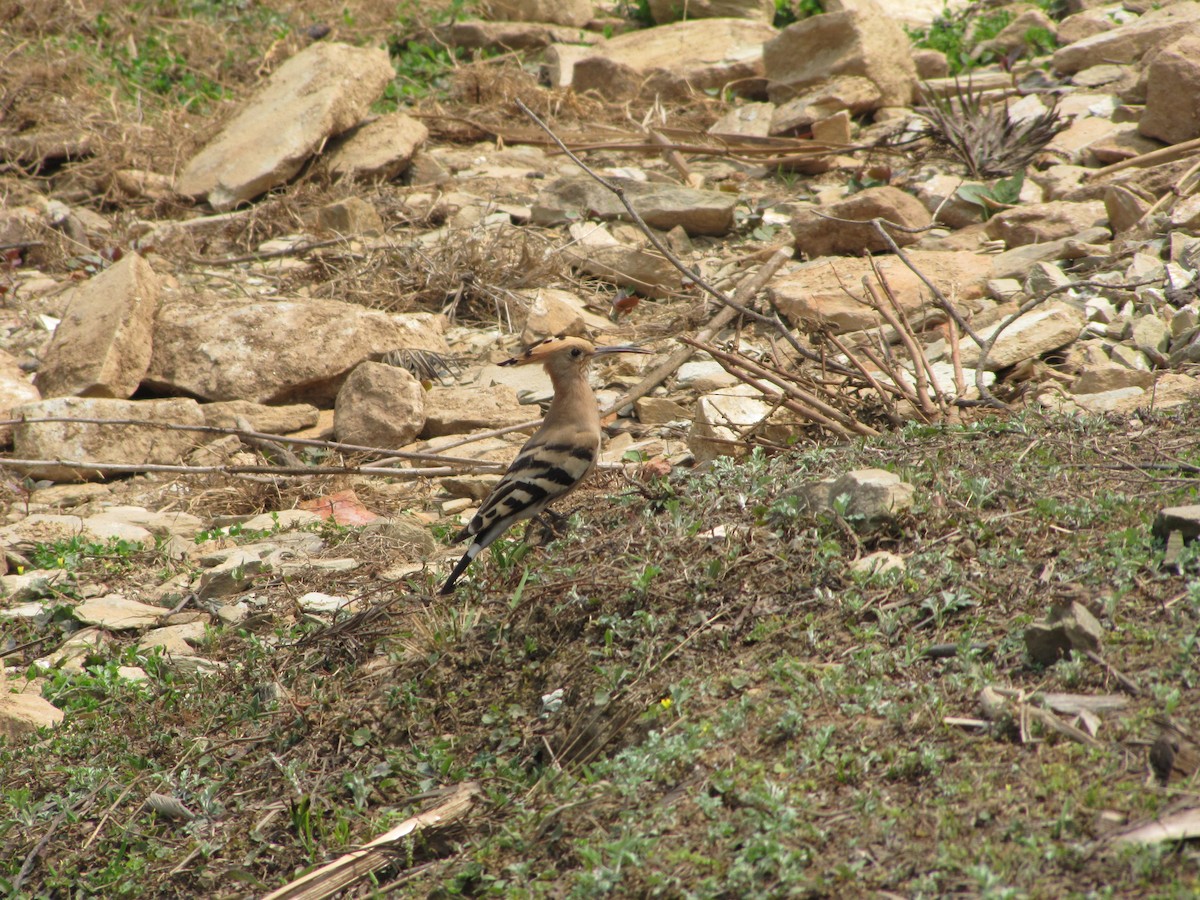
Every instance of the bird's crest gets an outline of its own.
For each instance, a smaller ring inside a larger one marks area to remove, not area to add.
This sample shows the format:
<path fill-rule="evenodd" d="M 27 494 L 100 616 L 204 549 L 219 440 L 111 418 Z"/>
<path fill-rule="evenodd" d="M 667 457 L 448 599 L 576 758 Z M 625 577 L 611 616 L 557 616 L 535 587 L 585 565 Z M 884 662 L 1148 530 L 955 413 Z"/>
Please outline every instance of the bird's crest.
<path fill-rule="evenodd" d="M 542 362 L 558 352 L 576 350 L 582 351 L 578 355 L 594 355 L 596 348 L 588 341 L 581 338 L 561 334 L 534 343 L 521 354 L 503 361 L 498 365 L 505 366 L 525 365 Z"/>

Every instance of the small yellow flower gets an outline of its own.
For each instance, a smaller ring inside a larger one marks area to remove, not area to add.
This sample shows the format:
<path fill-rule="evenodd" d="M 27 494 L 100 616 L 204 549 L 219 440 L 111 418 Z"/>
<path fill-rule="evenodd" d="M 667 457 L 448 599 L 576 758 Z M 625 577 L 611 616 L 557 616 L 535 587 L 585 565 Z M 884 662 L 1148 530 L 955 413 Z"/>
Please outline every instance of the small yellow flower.
<path fill-rule="evenodd" d="M 672 700 L 668 697 L 661 699 L 660 704 L 664 710 L 670 709 L 672 704 Z"/>

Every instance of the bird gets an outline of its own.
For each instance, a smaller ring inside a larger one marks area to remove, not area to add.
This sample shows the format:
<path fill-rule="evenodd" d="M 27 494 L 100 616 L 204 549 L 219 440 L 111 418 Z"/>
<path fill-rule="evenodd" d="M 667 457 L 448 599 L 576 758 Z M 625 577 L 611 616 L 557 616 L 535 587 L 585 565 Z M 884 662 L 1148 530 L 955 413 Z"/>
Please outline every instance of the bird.
<path fill-rule="evenodd" d="M 555 394 L 542 424 L 524 446 L 468 524 L 461 530 L 452 543 L 473 539 L 441 588 L 440 594 L 449 595 L 473 559 L 515 523 L 540 515 L 549 505 L 577 488 L 595 468 L 600 448 L 601 424 L 597 402 L 586 377 L 588 365 L 597 356 L 619 353 L 651 353 L 648 349 L 625 345 L 597 346 L 579 337 L 560 335 L 536 342 L 519 355 L 499 363 L 503 366 L 542 364 L 551 380 Z"/>

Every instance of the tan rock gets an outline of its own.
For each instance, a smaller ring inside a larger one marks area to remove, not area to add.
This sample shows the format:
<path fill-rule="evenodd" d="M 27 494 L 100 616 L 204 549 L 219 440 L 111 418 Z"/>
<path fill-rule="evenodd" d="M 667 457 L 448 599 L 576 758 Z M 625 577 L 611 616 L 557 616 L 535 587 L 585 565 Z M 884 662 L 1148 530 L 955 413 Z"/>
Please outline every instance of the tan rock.
<path fill-rule="evenodd" d="M 1119 365 L 1108 364 L 1099 366 L 1087 366 L 1082 369 L 1071 387 L 1072 394 L 1095 394 L 1134 387 L 1144 389 L 1149 387 L 1155 382 L 1153 373 L 1135 370 Z"/>
<path fill-rule="evenodd" d="M 642 182 L 626 178 L 611 178 L 612 182 L 622 189 L 638 214 L 649 226 L 665 231 L 679 225 L 690 235 L 724 235 L 732 228 L 738 196 L 725 192 L 704 190 L 659 183 Z M 552 181 L 539 192 L 531 213 L 533 225 L 556 226 L 589 218 L 607 221 L 628 219 L 628 211 L 614 194 L 588 176 L 568 176 Z"/>
<path fill-rule="evenodd" d="M 62 723 L 65 713 L 38 695 L 26 693 L 18 694 L 0 690 L 0 738 L 4 738 L 9 745 L 16 745 L 41 728 L 52 728 Z"/>
<path fill-rule="evenodd" d="M 983 367 L 990 371 L 996 371 L 1068 345 L 1078 338 L 1085 324 L 1084 313 L 1073 306 L 1051 301 L 1035 308 L 1016 320 L 1003 331 L 993 346 Z M 964 365 L 974 367 L 980 366 L 980 349 L 971 339 L 963 337 L 960 356 Z M 980 332 L 980 337 L 986 339 L 996 332 L 999 323 Z"/>
<path fill-rule="evenodd" d="M 149 365 L 152 349 L 152 332 L 161 289 L 159 279 L 147 262 L 135 253 L 131 253 L 75 290 L 47 351 L 36 383 L 43 397 L 76 396 L 128 398 L 136 391 Z"/>
<path fill-rule="evenodd" d="M 335 178 L 352 178 L 360 180 L 385 181 L 392 180 L 407 170 L 415 153 L 427 140 L 429 133 L 428 128 L 418 120 L 400 112 L 396 112 L 381 116 L 369 122 L 356 126 L 337 139 L 330 151 L 326 163 L 329 173 Z"/>
<path fill-rule="evenodd" d="M 816 122 L 843 111 L 856 115 L 880 108 L 883 94 L 877 85 L 866 77 L 851 75 L 842 75 L 799 90 L 799 95 L 778 104 L 773 113 L 769 134 L 777 136 L 786 135 L 809 128 Z"/>
<path fill-rule="evenodd" d="M 395 75 L 385 50 L 374 48 L 360 48 L 334 42 L 319 42 L 299 51 L 279 68 L 209 144 L 187 164 L 176 183 L 178 194 L 191 197 L 206 197 L 213 207 L 223 211 L 249 200 L 294 176 L 312 153 L 327 139 L 357 124 Z"/>
<path fill-rule="evenodd" d="M 1119 234 L 1137 225 L 1149 209 L 1150 204 L 1132 191 L 1118 185 L 1109 185 L 1104 196 L 1104 202 L 1107 216 L 1114 234 Z"/>
<path fill-rule="evenodd" d="M 999 213 L 988 221 L 986 231 L 989 237 L 996 240 L 1004 240 L 1009 248 L 1030 244 L 1039 244 L 1073 236 L 1089 228 L 1104 226 L 1107 222 L 1107 214 L 1104 203 L 1099 201 L 1078 202 L 1062 201 L 1052 201 L 1045 203 L 1019 206 Z"/>
<path fill-rule="evenodd" d="M 665 397 L 643 397 L 636 401 L 635 406 L 639 423 L 646 425 L 663 425 L 671 422 L 690 421 L 692 417 L 691 411 L 676 401 Z"/>
<path fill-rule="evenodd" d="M 156 648 L 162 648 L 162 652 L 167 655 L 179 655 L 190 656 L 195 654 L 195 649 L 205 640 L 207 627 L 204 621 L 194 621 L 186 624 L 171 625 L 150 630 L 138 641 L 138 649 L 146 651 Z"/>
<path fill-rule="evenodd" d="M 685 98 L 695 91 L 724 88 L 731 84 L 741 93 L 752 95 L 761 89 L 763 75 L 762 46 L 777 33 L 769 24 L 737 19 L 700 19 L 625 33 L 595 46 L 589 55 L 575 63 L 573 87 L 578 93 L 593 90 L 607 98 L 615 100 L 643 95 L 677 99 Z"/>
<path fill-rule="evenodd" d="M 450 352 L 443 337 L 444 317 L 425 313 L 390 314 L 347 303 L 316 299 L 264 301 L 233 300 L 210 294 L 199 294 L 162 305 L 156 324 L 154 352 L 145 382 L 161 390 L 187 394 L 213 401 L 241 399 L 264 403 L 309 402 L 319 407 L 330 405 L 346 376 L 359 363 L 399 349 L 420 349 L 442 353 Z"/>
<path fill-rule="evenodd" d="M 775 105 L 764 102 L 748 102 L 733 107 L 708 129 L 708 134 L 738 137 L 744 136 L 767 137 L 770 133 Z"/>
<path fill-rule="evenodd" d="M 949 63 L 944 53 L 938 50 L 930 49 L 913 48 L 912 55 L 918 79 L 925 80 L 948 77 L 949 73 Z"/>
<path fill-rule="evenodd" d="M 87 600 L 75 607 L 72 613 L 75 619 L 86 624 L 94 625 L 111 630 L 129 630 L 152 626 L 169 613 L 169 609 L 149 605 L 128 598 L 123 595 L 115 593 Z"/>
<path fill-rule="evenodd" d="M 1129 64 L 1141 59 L 1148 51 L 1172 41 L 1191 29 L 1200 18 L 1200 5 L 1193 3 L 1177 3 L 1167 7 L 1147 12 L 1135 21 L 1076 41 L 1056 51 L 1053 56 L 1053 67 L 1059 72 L 1071 74 L 1098 64 Z"/>
<path fill-rule="evenodd" d="M 768 84 L 768 97 L 772 102 L 783 103 L 823 81 L 840 76 L 859 76 L 870 80 L 880 91 L 879 106 L 906 106 L 911 103 L 917 75 L 907 36 L 896 22 L 885 16 L 874 5 L 858 2 L 857 9 L 814 16 L 793 23 L 764 45 L 763 58 Z"/>
<path fill-rule="evenodd" d="M 811 258 L 840 254 L 856 254 L 889 250 L 888 245 L 869 221 L 878 217 L 905 228 L 921 228 L 931 224 L 930 214 L 917 198 L 897 188 L 882 186 L 866 189 L 819 211 L 803 210 L 793 218 L 791 225 L 797 248 Z M 921 235 L 893 229 L 889 232 L 899 246 L 906 246 L 917 241 Z M 869 224 L 855 225 L 837 219 L 851 219 Z M 827 218 L 818 213 L 824 213 L 835 218 Z"/>
<path fill-rule="evenodd" d="M 561 252 L 574 268 L 622 287 L 628 287 L 641 294 L 652 297 L 663 297 L 678 291 L 681 285 L 681 274 L 668 260 L 657 252 L 623 244 L 615 238 L 602 226 L 591 223 L 577 223 L 570 226 L 571 244 Z"/>
<path fill-rule="evenodd" d="M 521 338 L 522 342 L 528 345 L 548 337 L 563 334 L 584 337 L 588 335 L 589 320 L 603 329 L 608 323 L 593 314 L 587 314 L 582 302 L 569 292 L 550 288 L 525 293 L 527 303 Z"/>
<path fill-rule="evenodd" d="M 378 236 L 384 234 L 385 226 L 378 212 L 372 204 L 358 197 L 351 197 L 322 206 L 318 212 L 317 222 L 320 228 L 343 235 L 355 235 Z"/>
<path fill-rule="evenodd" d="M 1059 23 L 1057 35 L 1060 44 L 1065 46 L 1116 28 L 1117 24 L 1102 11 L 1096 10 L 1084 10 L 1068 16 Z"/>
<path fill-rule="evenodd" d="M 243 400 L 234 400 L 213 403 L 201 404 L 201 411 L 208 426 L 226 428 L 239 428 L 238 420 L 244 420 L 254 430 L 262 433 L 284 435 L 315 426 L 319 418 L 319 410 L 310 404 L 297 404 L 278 406 L 270 406 Z"/>
<path fill-rule="evenodd" d="M 14 453 L 21 459 L 57 460 L 135 465 L 148 464 L 177 464 L 204 439 L 196 432 L 176 431 L 152 425 L 125 424 L 110 426 L 80 422 L 27 422 L 16 427 L 14 435 Z M 203 425 L 203 417 L 196 401 L 182 398 L 138 401 L 66 397 L 25 404 L 13 412 L 24 419 L 57 418 L 149 421 L 166 425 Z M 31 477 L 63 481 L 91 480 L 107 477 L 95 470 L 77 469 L 48 464 L 24 468 Z"/>
<path fill-rule="evenodd" d="M 40 400 L 41 395 L 29 376 L 22 371 L 16 359 L 4 351 L 0 349 L 0 420 L 11 420 L 13 409 L 22 405 Z M 11 444 L 13 432 L 12 426 L 0 424 L 0 447 Z"/>
<path fill-rule="evenodd" d="M 1147 72 L 1147 90 L 1145 110 L 1137 123 L 1141 134 L 1171 143 L 1179 143 L 1200 137 L 1200 26 L 1195 31 L 1163 47 L 1156 55 Z"/>
<path fill-rule="evenodd" d="M 486 0 L 485 9 L 489 19 L 531 22 L 543 22 L 578 27 L 585 25 L 595 16 L 591 0 Z"/>
<path fill-rule="evenodd" d="M 527 22 L 462 20 L 436 26 L 434 32 L 438 40 L 450 46 L 471 49 L 493 49 L 507 52 L 545 49 L 544 61 L 548 63 L 550 56 L 565 57 L 556 59 L 560 75 L 565 68 L 568 79 L 564 82 L 551 82 L 552 86 L 567 87 L 571 82 L 569 76 L 574 60 L 573 51 L 582 51 L 587 46 L 604 40 L 600 35 L 573 27 L 541 22 Z"/>
<path fill-rule="evenodd" d="M 483 429 L 499 429 L 529 421 L 537 417 L 536 411 L 520 404 L 515 390 L 501 384 L 482 389 L 477 387 L 443 387 L 435 385 L 425 395 L 425 424 L 419 436 L 426 439 L 447 435 L 464 434 Z"/>
<path fill-rule="evenodd" d="M 688 432 L 687 443 L 697 462 L 702 463 L 724 456 L 740 456 L 748 452 L 748 445 L 740 439 L 744 432 L 772 417 L 775 412 L 775 404 L 768 401 L 764 395 L 749 385 L 739 384 L 700 397 L 697 401 L 695 414 Z M 795 431 L 794 426 L 770 423 L 760 428 L 757 433 L 769 440 L 785 442 Z"/>
<path fill-rule="evenodd" d="M 767 288 L 771 297 L 785 315 L 793 319 L 812 320 L 832 327 L 838 332 L 856 331 L 879 324 L 879 317 L 865 301 L 862 278 L 871 274 L 869 261 L 851 257 L 816 259 L 774 279 Z M 948 297 L 958 303 L 982 298 L 991 268 L 991 257 L 967 251 L 908 250 L 907 254 L 916 266 Z M 881 256 L 874 260 L 904 310 L 910 313 L 930 303 L 928 290 L 918 277 L 895 256 Z"/>
<path fill-rule="evenodd" d="M 834 145 L 851 143 L 852 137 L 852 122 L 849 112 L 844 109 L 828 117 L 812 123 L 812 135 L 814 141 Z"/>
<path fill-rule="evenodd" d="M 650 12 L 656 24 L 664 24 L 684 19 L 725 18 L 738 18 L 754 20 L 769 24 L 773 21 L 776 10 L 774 0 L 683 0 L 649 0 Z"/>
<path fill-rule="evenodd" d="M 373 362 L 362 362 L 354 369 L 338 392 L 335 409 L 335 431 L 340 442 L 372 447 L 399 448 L 412 441 L 423 429 L 426 417 L 424 390 L 420 382 L 404 369 Z"/>

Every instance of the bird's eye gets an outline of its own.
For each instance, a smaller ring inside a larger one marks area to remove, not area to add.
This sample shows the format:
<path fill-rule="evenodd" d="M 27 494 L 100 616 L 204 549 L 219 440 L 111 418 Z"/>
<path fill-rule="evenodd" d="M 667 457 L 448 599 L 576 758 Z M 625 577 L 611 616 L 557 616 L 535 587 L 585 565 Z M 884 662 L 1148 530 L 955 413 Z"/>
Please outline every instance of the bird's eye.
<path fill-rule="evenodd" d="M 579 348 L 573 348 L 571 351 L 571 356 L 578 359 L 582 354 L 582 350 Z"/>

